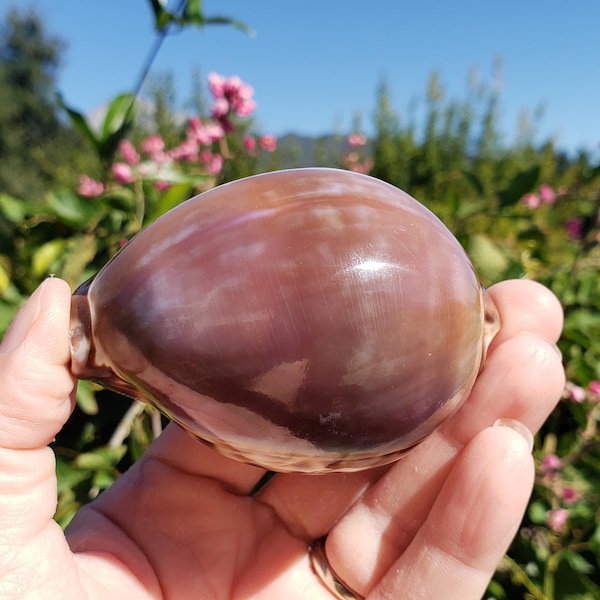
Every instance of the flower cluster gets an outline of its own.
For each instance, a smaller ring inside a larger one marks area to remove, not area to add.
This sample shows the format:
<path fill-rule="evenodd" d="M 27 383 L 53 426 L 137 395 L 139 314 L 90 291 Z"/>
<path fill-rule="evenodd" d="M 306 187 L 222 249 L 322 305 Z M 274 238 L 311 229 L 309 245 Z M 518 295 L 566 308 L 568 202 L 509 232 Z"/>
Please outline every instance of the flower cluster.
<path fill-rule="evenodd" d="M 368 174 L 373 166 L 373 160 L 370 158 L 364 158 L 359 151 L 360 148 L 365 147 L 368 141 L 366 137 L 362 134 L 356 132 L 349 135 L 347 139 L 348 145 L 350 146 L 351 150 L 343 155 L 343 162 L 346 169 L 359 173 Z"/>
<path fill-rule="evenodd" d="M 575 404 L 590 403 L 591 409 L 587 415 L 587 424 L 582 428 L 579 444 L 561 458 L 552 451 L 544 455 L 537 468 L 538 481 L 549 493 L 549 508 L 546 512 L 546 526 L 554 533 L 565 533 L 573 510 L 585 497 L 585 488 L 578 479 L 573 477 L 573 472 L 568 470 L 568 466 L 574 464 L 574 459 L 585 445 L 595 436 L 594 432 L 600 415 L 600 380 L 592 380 L 585 388 L 569 381 L 565 385 L 563 399 Z"/>
<path fill-rule="evenodd" d="M 212 115 L 216 120 L 220 122 L 226 131 L 230 131 L 234 129 L 229 116 L 234 115 L 240 117 L 246 117 L 251 115 L 256 109 L 256 103 L 252 97 L 254 93 L 252 86 L 243 82 L 239 77 L 235 76 L 227 78 L 215 73 L 210 73 L 208 77 L 209 86 L 214 99 L 212 110 Z"/>
<path fill-rule="evenodd" d="M 551 507 L 546 514 L 546 526 L 551 530 L 557 533 L 561 532 L 565 527 L 569 518 L 569 508 L 575 505 L 581 496 L 574 487 L 566 482 L 562 474 L 563 466 L 563 462 L 556 454 L 550 453 L 544 457 L 539 466 L 538 471 L 542 484 L 552 493 Z"/>
<path fill-rule="evenodd" d="M 529 209 L 534 210 L 546 205 L 555 205 L 559 199 L 566 199 L 569 195 L 569 191 L 566 187 L 562 186 L 555 190 L 548 184 L 544 183 L 534 192 L 528 193 L 522 196 L 521 203 L 528 207 Z M 564 225 L 564 230 L 568 238 L 572 240 L 582 240 L 586 235 L 584 219 L 578 216 L 574 216 L 565 220 Z M 600 243 L 600 233 L 595 239 Z"/>
<path fill-rule="evenodd" d="M 258 138 L 258 145 L 264 150 L 268 152 L 274 152 L 277 147 L 277 139 L 274 135 L 270 134 L 264 134 Z M 252 154 L 256 151 L 257 147 L 257 138 L 250 135 L 246 135 L 243 139 L 243 145 L 246 151 Z"/>
<path fill-rule="evenodd" d="M 568 381 L 565 386 L 565 389 L 563 394 L 563 398 L 577 404 L 580 404 L 587 400 L 593 403 L 600 403 L 600 380 L 593 380 L 588 383 L 587 389 L 572 382 Z"/>
<path fill-rule="evenodd" d="M 126 185 L 139 180 L 151 180 L 158 191 L 163 191 L 187 174 L 183 169 L 187 164 L 187 171 L 196 169 L 199 175 L 216 176 L 221 172 L 225 158 L 228 154 L 226 136 L 235 130 L 234 117 L 249 117 L 257 107 L 252 97 L 254 93 L 253 88 L 238 77 L 227 78 L 212 72 L 207 79 L 214 99 L 210 118 L 204 121 L 197 116 L 190 117 L 184 140 L 175 147 L 167 149 L 163 138 L 157 134 L 151 135 L 142 141 L 138 150 L 129 140 L 120 140 L 118 159 L 112 164 L 111 174 L 117 184 Z M 80 176 L 78 192 L 83 197 L 98 197 L 105 193 L 109 187 L 105 183 L 95 180 L 84 174 Z M 277 141 L 275 136 L 267 134 L 258 137 L 258 143 L 263 150 L 272 152 L 276 149 Z M 253 153 L 257 146 L 257 139 L 247 134 L 242 142 L 246 151 Z"/>
<path fill-rule="evenodd" d="M 549 184 L 542 184 L 539 188 L 538 192 L 529 193 L 524 195 L 521 200 L 527 206 L 532 209 L 536 209 L 545 204 L 554 204 L 556 200 L 557 194 Z"/>

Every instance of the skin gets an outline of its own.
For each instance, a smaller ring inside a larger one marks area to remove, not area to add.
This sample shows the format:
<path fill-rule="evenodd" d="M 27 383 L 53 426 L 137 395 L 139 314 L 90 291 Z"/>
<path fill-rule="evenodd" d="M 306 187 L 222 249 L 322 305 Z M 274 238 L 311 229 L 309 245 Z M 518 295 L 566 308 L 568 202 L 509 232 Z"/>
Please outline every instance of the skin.
<path fill-rule="evenodd" d="M 347 583 L 370 600 L 426 598 L 479 599 L 517 529 L 528 501 L 534 478 L 530 433 L 538 430 L 558 401 L 565 381 L 560 357 L 554 344 L 562 328 L 562 313 L 557 299 L 544 287 L 529 281 L 507 281 L 489 288 L 504 325 L 490 347 L 486 364 L 465 406 L 425 442 L 393 466 L 358 473 L 315 476 L 297 474 L 279 475 L 254 499 L 247 496 L 264 471 L 222 457 L 188 437 L 176 426 L 170 425 L 138 463 L 94 502 L 80 511 L 64 535 L 52 518 L 56 504 L 55 462 L 48 445 L 72 412 L 75 383 L 68 368 L 68 335 L 70 290 L 64 281 L 49 278 L 36 291 L 14 321 L 0 348 L 0 598 L 123 599 L 163 598 L 324 600 L 333 598 L 311 571 L 307 549 L 308 541 L 329 533 L 326 549 L 330 564 Z"/>

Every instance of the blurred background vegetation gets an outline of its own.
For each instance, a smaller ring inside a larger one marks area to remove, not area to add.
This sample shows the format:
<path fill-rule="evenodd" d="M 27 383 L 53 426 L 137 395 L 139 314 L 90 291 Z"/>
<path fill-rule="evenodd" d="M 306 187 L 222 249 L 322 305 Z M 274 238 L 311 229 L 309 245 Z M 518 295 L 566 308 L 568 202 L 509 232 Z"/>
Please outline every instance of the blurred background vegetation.
<path fill-rule="evenodd" d="M 424 127 L 402 121 L 384 81 L 376 93 L 375 134 L 367 140 L 359 123 L 345 134 L 309 140 L 291 136 L 280 140 L 256 133 L 248 110 L 234 108 L 235 93 L 251 100 L 244 83 L 231 78 L 205 84 L 198 75 L 194 97 L 187 100 L 188 111 L 183 117 L 172 77 L 148 75 L 151 56 L 132 92 L 114 99 L 97 125 L 71 108 L 57 95 L 56 80 L 64 44 L 47 30 L 34 12 L 10 11 L 0 25 L 0 334 L 5 331 L 16 311 L 44 278 L 55 273 L 74 287 L 96 272 L 134 233 L 173 206 L 204 189 L 257 172 L 306 165 L 330 166 L 363 171 L 400 187 L 428 206 L 448 225 L 470 254 L 485 286 L 507 278 L 531 277 L 555 291 L 565 310 L 565 329 L 560 343 L 568 379 L 563 400 L 536 439 L 537 483 L 521 530 L 490 586 L 487 597 L 499 599 L 600 599 L 600 460 L 598 422 L 600 414 L 600 222 L 600 167 L 589 154 L 566 155 L 549 140 L 534 145 L 534 124 L 523 122 L 519 138 L 507 148 L 497 130 L 502 99 L 494 84 L 473 83 L 466 98 L 448 98 L 437 75 L 432 73 L 426 93 Z M 58 522 L 65 526 L 79 506 L 95 497 L 136 460 L 164 425 L 162 418 L 148 409 L 82 381 L 75 413 L 55 442 L 59 480 Z M 203 27 L 210 25 L 196 2 L 180 2 L 181 11 L 170 13 L 153 1 L 158 50 L 170 26 Z M 244 30 L 243 24 L 226 19 L 227 24 Z"/>

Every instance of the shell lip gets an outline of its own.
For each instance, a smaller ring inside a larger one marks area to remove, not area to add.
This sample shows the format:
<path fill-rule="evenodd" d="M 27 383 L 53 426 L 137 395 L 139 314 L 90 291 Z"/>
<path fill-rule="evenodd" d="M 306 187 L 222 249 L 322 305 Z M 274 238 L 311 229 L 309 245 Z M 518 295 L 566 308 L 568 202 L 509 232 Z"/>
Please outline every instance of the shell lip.
<path fill-rule="evenodd" d="M 76 289 L 71 298 L 71 310 L 69 335 L 70 357 L 70 371 L 78 379 L 94 381 L 103 387 L 132 398 L 140 399 L 140 393 L 125 380 L 121 377 L 108 365 L 100 365 L 96 363 L 96 350 L 88 292 L 94 278 L 91 278 Z"/>

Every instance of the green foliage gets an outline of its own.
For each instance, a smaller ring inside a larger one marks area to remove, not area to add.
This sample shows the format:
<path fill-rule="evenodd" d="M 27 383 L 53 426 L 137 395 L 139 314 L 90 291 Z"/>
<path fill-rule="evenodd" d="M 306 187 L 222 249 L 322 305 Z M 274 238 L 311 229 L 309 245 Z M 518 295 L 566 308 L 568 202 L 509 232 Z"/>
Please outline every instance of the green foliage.
<path fill-rule="evenodd" d="M 114 158 L 120 141 L 124 139 L 133 124 L 135 97 L 131 94 L 121 94 L 112 100 L 109 104 L 99 131 L 95 131 L 83 115 L 74 109 L 69 107 L 61 100 L 61 104 L 71 119 L 74 126 L 82 136 L 91 146 L 99 160 L 106 174 Z"/>
<path fill-rule="evenodd" d="M 85 153 L 76 134 L 61 121 L 56 96 L 56 73 L 59 66 L 62 42 L 46 33 L 42 23 L 35 13 L 12 10 L 5 15 L 5 20 L 0 26 L 0 191 L 25 200 L 40 197 L 48 187 L 65 182 L 73 183 L 69 177 L 72 164 L 85 165 Z"/>
<path fill-rule="evenodd" d="M 181 27 L 192 25 L 198 27 L 204 27 L 208 25 L 228 25 L 233 26 L 247 33 L 253 32 L 244 23 L 226 16 L 206 16 L 202 10 L 202 4 L 201 0 L 181 0 L 174 11 L 169 11 L 167 7 L 169 1 L 165 0 L 149 0 L 155 20 L 154 24 L 156 32 L 164 32 L 169 26 L 176 25 Z"/>

